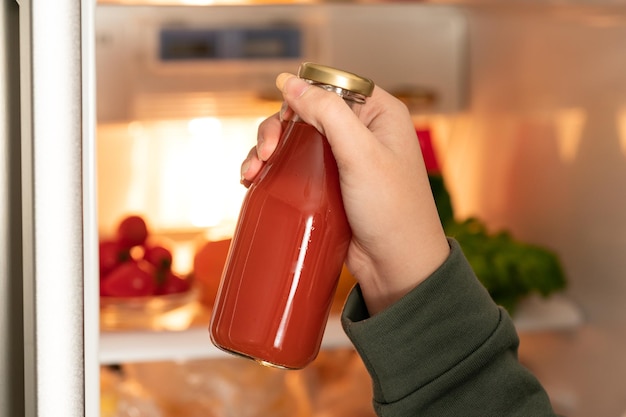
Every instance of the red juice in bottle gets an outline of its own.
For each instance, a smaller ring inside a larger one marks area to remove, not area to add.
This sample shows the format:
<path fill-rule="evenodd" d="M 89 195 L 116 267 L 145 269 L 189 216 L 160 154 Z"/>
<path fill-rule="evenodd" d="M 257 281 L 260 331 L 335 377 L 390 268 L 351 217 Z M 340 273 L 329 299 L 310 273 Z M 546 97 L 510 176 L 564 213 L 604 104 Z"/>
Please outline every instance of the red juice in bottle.
<path fill-rule="evenodd" d="M 291 369 L 300 369 L 317 357 L 335 291 L 351 237 L 351 232 L 343 206 L 336 162 L 326 138 L 313 127 L 301 121 L 296 115 L 286 126 L 277 148 L 250 187 L 244 199 L 224 270 L 217 298 L 213 309 L 210 329 L 211 339 L 216 346 L 229 352 L 251 358 L 261 363 Z M 351 74 L 314 64 L 303 64 L 298 74 L 303 78 L 329 85 L 323 74 Z M 369 96 L 374 85 L 370 80 L 358 78 L 367 82 Z"/>

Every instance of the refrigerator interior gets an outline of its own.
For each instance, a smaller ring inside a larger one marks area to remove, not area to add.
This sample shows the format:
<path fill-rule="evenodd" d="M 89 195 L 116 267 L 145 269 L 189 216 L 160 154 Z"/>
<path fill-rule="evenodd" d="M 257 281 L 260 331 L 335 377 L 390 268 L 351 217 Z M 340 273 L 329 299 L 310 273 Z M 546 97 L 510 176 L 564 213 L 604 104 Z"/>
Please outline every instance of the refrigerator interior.
<path fill-rule="evenodd" d="M 544 5 L 509 7 L 474 7 L 468 9 L 470 53 L 470 105 L 455 123 L 455 131 L 443 145 L 447 174 L 460 211 L 487 219 L 493 229 L 508 228 L 521 238 L 554 248 L 561 255 L 568 277 L 568 296 L 580 306 L 585 317 L 584 324 L 567 332 L 522 334 L 521 357 L 542 380 L 565 416 L 620 416 L 626 409 L 626 401 L 622 382 L 626 371 L 626 362 L 623 355 L 626 309 L 622 306 L 626 291 L 624 249 L 626 196 L 621 192 L 626 174 L 626 140 L 624 112 L 626 101 L 625 56 L 619 51 L 626 33 L 626 21 L 623 7 L 605 5 L 593 7 L 553 7 Z"/>
<path fill-rule="evenodd" d="M 558 411 L 571 417 L 592 416 L 620 417 L 626 410 L 626 397 L 622 382 L 626 373 L 626 312 L 621 301 L 625 298 L 626 196 L 621 190 L 626 180 L 626 56 L 621 52 L 626 34 L 626 10 L 616 5 L 550 4 L 538 1 L 531 4 L 462 3 L 446 4 L 215 6 L 193 8 L 192 25 L 248 24 L 286 19 L 302 28 L 305 41 L 302 58 L 327 61 L 369 75 L 390 90 L 405 85 L 392 82 L 399 76 L 437 93 L 439 107 L 417 110 L 415 123 L 426 123 L 434 131 L 435 145 L 458 217 L 482 218 L 493 231 L 507 229 L 518 238 L 554 249 L 563 261 L 569 283 L 563 298 L 576 320 L 521 331 L 520 359 L 542 380 Z M 150 39 L 162 16 L 158 9 L 101 5 L 96 10 L 99 170 L 115 180 L 109 185 L 99 182 L 100 233 L 107 233 L 124 212 L 151 207 L 150 217 L 164 236 L 182 242 L 179 257 L 191 263 L 194 240 L 211 226 L 169 216 L 192 206 L 158 204 L 169 195 L 178 203 L 202 189 L 198 184 L 187 190 L 189 176 L 202 178 L 217 174 L 201 170 L 183 172 L 167 193 L 140 188 L 163 172 L 165 157 L 173 153 L 170 142 L 185 141 L 193 147 L 193 135 L 181 139 L 175 132 L 188 127 L 186 119 L 206 116 L 206 91 L 230 103 L 220 92 L 221 88 L 262 90 L 272 98 L 233 113 L 236 104 L 222 110 L 223 131 L 244 141 L 228 161 L 231 171 L 219 171 L 238 184 L 238 161 L 254 142 L 255 123 L 281 105 L 270 91 L 277 71 L 295 71 L 296 59 L 261 67 L 229 65 L 206 68 L 185 68 L 182 78 L 156 62 Z M 102 332 L 100 360 L 107 366 L 123 362 L 126 374 L 143 383 L 142 388 L 122 386 L 138 398 L 172 397 L 167 412 L 185 416 L 181 403 L 204 402 L 197 407 L 218 410 L 217 396 L 237 403 L 241 387 L 261 381 L 284 395 L 269 404 L 287 415 L 371 415 L 368 380 L 342 335 L 330 335 L 317 367 L 287 376 L 251 368 L 248 380 L 232 374 L 242 364 L 215 353 L 207 354 L 208 337 L 201 325 L 192 331 L 168 334 L 172 338 L 154 339 L 133 333 Z M 388 33 L 377 46 L 386 53 L 383 60 L 355 46 L 376 45 L 371 34 Z M 242 194 L 234 194 L 220 225 L 228 230 Z M 133 166 L 143 167 L 145 176 L 133 188 L 125 183 Z M 102 389 L 114 386 L 119 374 L 106 367 Z M 187 14 L 182 8 L 169 8 L 170 23 Z M 330 392 L 339 392 L 343 398 L 355 398 L 352 411 Z M 178 382 L 189 389 L 178 396 L 167 390 Z M 219 377 L 207 377 L 220 368 L 222 385 L 210 384 Z M 112 171 L 107 167 L 125 157 L 120 169 Z M 547 319 L 541 305 L 531 316 Z M 326 381 L 336 391 L 320 389 L 320 380 Z M 210 196 L 224 195 L 225 191 L 214 187 Z M 191 165 L 204 166 L 200 159 Z M 243 93 L 238 100 L 251 99 Z"/>
<path fill-rule="evenodd" d="M 140 213 L 148 221 L 153 239 L 170 243 L 174 253 L 173 267 L 178 273 L 199 275 L 195 259 L 204 241 L 217 241 L 230 237 L 245 190 L 239 183 L 239 163 L 255 143 L 257 123 L 281 107 L 273 79 L 281 71 L 295 72 L 301 61 L 319 61 L 364 74 L 393 90 L 416 88 L 437 94 L 437 103 L 428 111 L 439 114 L 456 112 L 463 104 L 463 68 L 466 47 L 465 22 L 461 13 L 448 7 L 429 8 L 413 5 L 384 8 L 363 5 L 356 14 L 352 5 L 161 7 L 118 6 L 102 4 L 96 10 L 98 216 L 101 239 L 112 235 L 119 220 L 129 213 Z M 321 352 L 314 365 L 300 371 L 286 372 L 262 368 L 252 362 L 230 358 L 213 347 L 208 337 L 209 306 L 204 302 L 205 290 L 201 287 L 200 303 L 193 301 L 165 314 L 143 315 L 107 304 L 101 310 L 100 362 L 103 417 L 113 414 L 123 401 L 151 416 L 221 415 L 254 416 L 372 415 L 370 380 L 340 327 L 338 313 L 349 286 L 340 286 Z M 296 30 L 301 40 L 298 58 L 167 62 L 158 56 L 160 30 L 245 30 L 249 28 L 270 30 L 287 27 Z M 419 51 L 391 73 L 385 63 L 404 49 Z M 389 50 L 370 27 L 379 24 L 385 25 L 398 49 Z M 378 51 L 377 61 L 372 62 L 372 50 Z"/>

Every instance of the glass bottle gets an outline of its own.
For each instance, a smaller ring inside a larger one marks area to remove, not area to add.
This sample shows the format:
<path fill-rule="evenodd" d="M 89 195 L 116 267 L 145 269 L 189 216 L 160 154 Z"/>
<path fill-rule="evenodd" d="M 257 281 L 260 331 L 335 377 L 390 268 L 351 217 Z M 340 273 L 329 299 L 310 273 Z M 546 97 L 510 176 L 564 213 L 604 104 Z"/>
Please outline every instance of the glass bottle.
<path fill-rule="evenodd" d="M 211 340 L 220 349 L 253 359 L 262 364 L 290 369 L 303 368 L 317 356 L 338 281 L 351 237 L 351 231 L 344 209 L 340 190 L 337 165 L 326 138 L 312 126 L 294 115 L 287 120 L 277 148 L 250 186 L 244 199 L 213 309 L 210 327 Z M 298 76 L 314 85 L 337 93 L 356 113 L 375 87 L 372 81 L 354 74 L 317 64 L 305 63 L 299 67 Z"/>

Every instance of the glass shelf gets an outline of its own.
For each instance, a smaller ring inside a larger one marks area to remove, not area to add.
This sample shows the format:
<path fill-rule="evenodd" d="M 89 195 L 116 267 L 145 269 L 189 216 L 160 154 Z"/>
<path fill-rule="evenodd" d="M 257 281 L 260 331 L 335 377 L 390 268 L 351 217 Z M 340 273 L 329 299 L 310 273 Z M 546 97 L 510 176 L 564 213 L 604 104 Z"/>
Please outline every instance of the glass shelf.
<path fill-rule="evenodd" d="M 116 364 L 128 362 L 138 362 L 168 360 L 184 360 L 223 357 L 229 355 L 214 346 L 210 340 L 207 319 L 203 327 L 197 319 L 192 326 L 184 330 L 129 330 L 105 331 L 101 333 L 100 342 L 100 364 Z M 340 320 L 338 315 L 333 315 L 328 322 L 323 341 L 322 348 L 327 349 L 337 347 L 351 346 L 349 340 L 341 328 Z"/>
<path fill-rule="evenodd" d="M 218 349 L 211 343 L 208 332 L 209 312 L 201 307 L 194 305 L 189 307 L 197 309 L 191 324 L 186 329 L 174 330 L 178 318 L 171 316 L 160 323 L 157 330 L 148 330 L 124 329 L 101 332 L 99 358 L 101 364 L 117 364 L 122 363 L 168 360 L 172 361 L 206 358 L 225 357 L 229 355 Z M 546 299 L 532 297 L 521 303 L 514 317 L 515 324 L 519 332 L 561 330 L 574 328 L 583 323 L 584 318 L 580 308 L 565 296 L 556 295 Z M 323 349 L 352 346 L 343 331 L 338 314 L 333 314 L 328 323 L 322 345 Z"/>

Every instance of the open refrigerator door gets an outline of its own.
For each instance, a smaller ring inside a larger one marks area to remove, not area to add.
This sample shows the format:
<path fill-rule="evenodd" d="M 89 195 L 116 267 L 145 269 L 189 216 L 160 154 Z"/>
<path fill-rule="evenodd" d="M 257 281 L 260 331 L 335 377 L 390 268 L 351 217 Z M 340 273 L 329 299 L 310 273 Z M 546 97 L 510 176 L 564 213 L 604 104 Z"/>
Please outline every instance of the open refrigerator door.
<path fill-rule="evenodd" d="M 24 416 L 72 416 L 97 415 L 99 407 L 98 385 L 98 289 L 95 281 L 83 277 L 95 277 L 97 257 L 97 226 L 95 196 L 95 98 L 94 21 L 95 5 L 90 1 L 65 0 L 52 3 L 23 0 L 3 2 L 3 14 L 8 11 L 9 29 L 20 28 L 10 34 L 11 46 L 9 60 L 12 69 L 19 64 L 19 93 L 12 84 L 8 94 L 11 110 L 19 114 L 20 125 L 8 138 L 10 145 L 20 144 L 19 149 L 11 148 L 11 163 L 19 165 L 19 172 L 12 170 L 7 181 L 14 193 L 7 199 L 20 208 L 3 219 L 3 227 L 14 227 L 10 257 L 4 265 L 18 264 L 10 281 L 22 287 L 11 293 L 22 295 L 5 304 L 18 306 L 22 311 L 23 327 L 2 335 L 2 340 L 10 340 L 21 346 L 23 356 L 14 356 L 16 366 L 22 365 L 21 374 L 2 382 L 19 389 L 18 381 L 23 381 L 22 392 L 12 400 L 22 402 Z M 5 415 L 20 415 L 18 405 Z"/>

